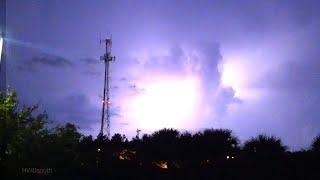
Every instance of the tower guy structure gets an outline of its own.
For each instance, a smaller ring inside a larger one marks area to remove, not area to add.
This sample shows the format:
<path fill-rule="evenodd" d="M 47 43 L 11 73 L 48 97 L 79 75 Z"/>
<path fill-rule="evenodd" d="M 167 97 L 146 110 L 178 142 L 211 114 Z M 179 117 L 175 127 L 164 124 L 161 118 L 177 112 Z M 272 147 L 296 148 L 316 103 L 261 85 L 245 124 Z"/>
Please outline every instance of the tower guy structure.
<path fill-rule="evenodd" d="M 0 0 L 0 92 L 4 94 L 6 94 L 7 89 L 6 82 L 6 55 L 5 51 L 6 47 L 5 41 L 6 29 L 6 0 Z"/>
<path fill-rule="evenodd" d="M 111 38 L 107 38 L 101 41 L 101 42 L 105 43 L 105 54 L 99 58 L 104 61 L 105 68 L 104 79 L 104 84 L 103 95 L 102 106 L 101 125 L 100 134 L 102 135 L 104 134 L 105 124 L 106 122 L 106 135 L 109 139 L 110 135 L 110 102 L 110 85 L 109 81 L 110 79 L 109 72 L 109 68 L 110 62 L 115 61 L 115 56 L 112 56 L 111 54 L 112 40 Z"/>

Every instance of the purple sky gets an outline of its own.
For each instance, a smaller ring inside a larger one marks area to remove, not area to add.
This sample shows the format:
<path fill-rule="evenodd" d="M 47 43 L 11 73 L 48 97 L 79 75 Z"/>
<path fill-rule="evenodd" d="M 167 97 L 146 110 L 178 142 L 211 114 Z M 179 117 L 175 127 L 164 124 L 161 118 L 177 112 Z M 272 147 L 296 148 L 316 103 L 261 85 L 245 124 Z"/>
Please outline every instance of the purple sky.
<path fill-rule="evenodd" d="M 314 137 L 320 133 L 320 45 L 320 5 L 318 1 L 282 0 L 261 1 L 257 0 L 247 1 L 127 1 L 53 0 L 49 1 L 25 0 L 11 0 L 7 2 L 8 70 L 8 84 L 17 91 L 22 103 L 31 104 L 39 102 L 55 123 L 70 122 L 76 123 L 84 133 L 96 135 L 99 130 L 103 74 L 103 66 L 99 58 L 104 49 L 99 43 L 100 38 L 112 34 L 113 40 L 113 53 L 118 59 L 111 67 L 112 85 L 112 133 L 118 132 L 133 136 L 138 126 L 128 109 L 127 103 L 133 98 L 143 96 L 150 87 L 150 82 L 164 81 L 162 76 L 184 78 L 194 76 L 198 85 L 197 94 L 201 99 L 194 110 L 197 117 L 179 125 L 178 129 L 195 131 L 207 128 L 230 128 L 243 141 L 260 133 L 272 134 L 281 138 L 292 149 L 307 148 Z M 150 129 L 141 130 L 146 134 Z M 167 117 L 154 114 L 155 117 Z"/>

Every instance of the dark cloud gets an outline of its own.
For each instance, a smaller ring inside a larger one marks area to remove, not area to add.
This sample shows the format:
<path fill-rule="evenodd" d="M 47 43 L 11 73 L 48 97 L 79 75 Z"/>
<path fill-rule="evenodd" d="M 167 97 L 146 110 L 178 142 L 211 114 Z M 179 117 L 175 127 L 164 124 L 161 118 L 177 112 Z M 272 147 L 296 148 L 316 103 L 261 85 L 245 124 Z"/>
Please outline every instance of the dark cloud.
<path fill-rule="evenodd" d="M 235 91 L 230 87 L 228 88 L 222 88 L 218 93 L 216 98 L 214 102 L 213 108 L 215 113 L 218 118 L 215 120 L 220 120 L 221 117 L 224 116 L 229 105 L 233 103 L 240 103 L 243 101 L 240 99 L 235 97 Z"/>
<path fill-rule="evenodd" d="M 118 106 L 111 106 L 110 109 L 110 117 L 122 117 L 121 112 L 121 108 Z"/>
<path fill-rule="evenodd" d="M 25 61 L 19 65 L 18 66 L 18 67 L 20 70 L 35 71 L 40 68 L 46 67 L 55 68 L 64 68 L 71 67 L 75 64 L 69 60 L 59 56 L 47 54 L 41 54 Z"/>
<path fill-rule="evenodd" d="M 168 55 L 161 55 L 155 56 L 157 55 L 152 55 L 144 65 L 143 64 L 145 71 L 147 71 L 155 74 L 158 73 L 167 73 L 171 74 L 180 73 L 180 74 L 184 72 L 184 53 L 181 47 L 179 46 L 175 46 L 170 50 Z"/>
<path fill-rule="evenodd" d="M 119 89 L 119 86 L 113 86 L 109 88 L 116 90 Z"/>
<path fill-rule="evenodd" d="M 104 67 L 103 62 L 93 58 L 83 58 L 85 59 L 80 59 L 80 64 L 81 69 L 83 69 L 82 73 L 85 75 L 93 76 L 97 77 L 102 75 L 101 69 L 102 71 L 103 69 L 98 67 Z"/>
<path fill-rule="evenodd" d="M 84 71 L 83 70 L 83 74 L 91 76 L 95 76 L 98 77 L 102 75 L 103 74 L 99 71 L 92 69 L 88 69 Z"/>
<path fill-rule="evenodd" d="M 127 78 L 123 77 L 119 79 L 121 80 L 119 81 L 127 81 Z"/>
<path fill-rule="evenodd" d="M 320 61 L 317 59 L 320 59 L 320 53 L 318 58 L 310 61 L 306 60 L 302 62 L 287 62 L 280 65 L 276 70 L 272 70 L 255 85 L 258 87 L 272 89 L 284 91 L 308 90 L 312 91 L 320 89 L 320 76 L 319 72 L 320 66 Z"/>
<path fill-rule="evenodd" d="M 92 105 L 87 95 L 80 93 L 76 92 L 78 93 L 72 93 L 62 98 L 55 101 L 53 100 L 50 102 L 45 102 L 48 103 L 48 111 L 52 116 L 52 120 L 56 123 L 63 123 L 70 122 L 74 123 L 82 129 L 87 129 L 91 127 L 89 126 L 93 124 L 99 122 L 99 110 L 101 109 L 98 109 Z"/>
<path fill-rule="evenodd" d="M 302 133 L 300 137 L 290 138 L 285 138 L 291 144 L 299 145 L 305 146 L 311 143 L 311 139 L 319 132 L 320 124 L 319 120 L 320 116 L 317 112 L 320 112 L 320 93 L 319 95 L 320 87 L 320 77 L 319 70 L 320 66 L 319 61 L 311 61 L 307 62 L 305 61 L 298 63 L 287 63 L 282 67 L 282 71 L 278 73 L 277 77 L 274 75 L 270 77 L 270 82 L 266 88 L 270 90 L 270 94 L 277 97 L 274 102 L 277 102 L 270 110 L 278 112 L 277 108 L 282 110 L 281 117 L 279 119 L 284 124 L 279 127 L 287 127 L 294 130 L 298 133 Z M 290 133 L 284 129 L 278 133 L 285 137 Z"/>
<path fill-rule="evenodd" d="M 208 43 L 200 42 L 198 43 L 188 44 L 184 46 L 182 45 L 175 45 L 169 48 L 169 54 L 165 55 L 151 56 L 148 60 L 144 65 L 144 70 L 156 74 L 157 72 L 166 73 L 178 74 L 182 75 L 190 71 L 199 75 L 205 80 L 208 79 L 207 83 L 215 82 L 215 86 L 219 83 L 220 75 L 218 69 L 218 65 L 222 58 L 220 51 L 220 47 L 218 43 Z"/>
<path fill-rule="evenodd" d="M 219 71 L 218 66 L 222 59 L 221 51 L 219 43 L 215 43 L 215 42 L 211 43 L 205 42 L 207 43 L 197 43 L 196 45 L 199 49 L 200 53 L 201 51 L 203 55 L 202 57 L 194 57 L 195 61 L 200 65 L 198 70 L 197 70 L 203 79 L 204 84 L 204 88 L 208 88 L 210 95 L 210 86 L 212 86 L 216 88 L 220 83 L 221 75 Z"/>
<path fill-rule="evenodd" d="M 89 66 L 101 64 L 103 62 L 93 58 L 83 58 L 85 59 L 80 59 L 80 62 L 84 64 L 85 65 L 89 65 Z"/>

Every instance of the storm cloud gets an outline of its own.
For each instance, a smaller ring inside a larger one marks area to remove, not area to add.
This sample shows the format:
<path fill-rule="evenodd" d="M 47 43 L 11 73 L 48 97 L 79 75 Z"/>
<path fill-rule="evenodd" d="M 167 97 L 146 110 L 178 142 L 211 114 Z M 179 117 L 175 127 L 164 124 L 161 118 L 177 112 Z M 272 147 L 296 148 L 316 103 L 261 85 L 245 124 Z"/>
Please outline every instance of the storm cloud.
<path fill-rule="evenodd" d="M 46 54 L 54 54 L 55 56 L 43 57 L 32 50 L 19 51 L 8 46 L 8 83 L 22 96 L 22 101 L 28 103 L 40 101 L 53 102 L 44 104 L 45 108 L 52 109 L 51 115 L 63 121 L 71 121 L 77 124 L 85 124 L 91 127 L 90 134 L 96 134 L 99 130 L 101 98 L 104 66 L 99 58 L 105 51 L 104 47 L 99 45 L 99 39 L 111 33 L 113 38 L 113 46 L 112 53 L 117 57 L 116 62 L 112 62 L 110 72 L 112 89 L 111 93 L 113 105 L 117 114 L 112 119 L 112 132 L 126 133 L 128 137 L 135 135 L 136 128 L 126 117 L 124 100 L 145 92 L 143 80 L 152 78 L 157 74 L 167 74 L 181 76 L 189 74 L 196 75 L 201 83 L 203 97 L 202 112 L 199 116 L 194 131 L 205 128 L 231 128 L 243 141 L 260 133 L 272 134 L 281 137 L 292 149 L 306 148 L 316 134 L 320 133 L 319 84 L 319 49 L 320 25 L 318 21 L 320 14 L 320 4 L 317 0 L 303 1 L 259 1 L 253 0 L 227 1 L 151 1 L 66 1 L 62 7 L 60 1 L 42 2 L 38 1 L 26 2 L 12 0 L 8 1 L 7 16 L 8 39 L 17 39 L 25 45 L 37 45 L 38 49 L 44 49 Z M 17 64 L 23 65 L 38 71 L 16 71 Z M 228 85 L 223 82 L 226 68 L 229 72 Z M 77 104 L 83 107 L 72 107 L 69 112 L 58 108 L 58 106 L 68 108 Z M 59 110 L 62 115 L 58 118 Z M 111 8 L 107 13 L 106 8 Z"/>
<path fill-rule="evenodd" d="M 41 54 L 38 56 L 36 56 L 23 62 L 23 63 L 18 66 L 19 69 L 24 70 L 30 71 L 34 71 L 40 68 L 44 67 L 59 68 L 63 68 L 72 67 L 74 64 L 70 61 L 62 57 L 57 56 L 48 54 Z"/>

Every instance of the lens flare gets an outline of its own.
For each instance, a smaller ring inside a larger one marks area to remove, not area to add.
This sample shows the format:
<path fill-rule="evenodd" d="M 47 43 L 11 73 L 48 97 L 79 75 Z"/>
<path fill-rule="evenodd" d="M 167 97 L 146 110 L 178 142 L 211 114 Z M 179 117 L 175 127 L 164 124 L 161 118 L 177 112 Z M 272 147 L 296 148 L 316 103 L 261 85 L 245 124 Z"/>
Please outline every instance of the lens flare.
<path fill-rule="evenodd" d="M 3 43 L 3 39 L 4 38 L 0 37 L 0 61 L 1 63 L 2 51 Z"/>

